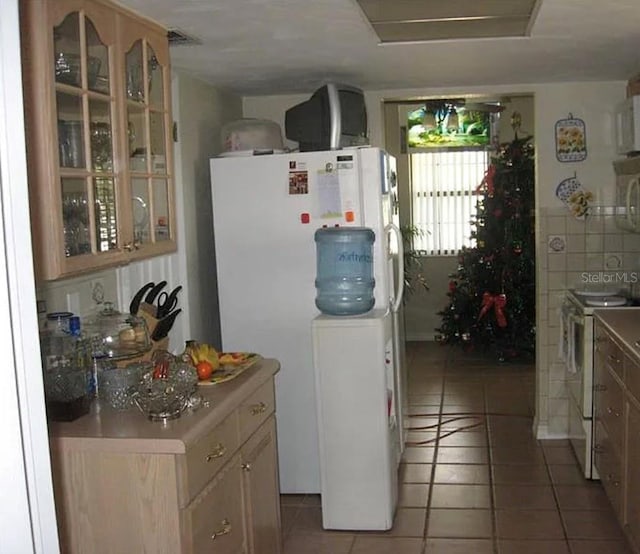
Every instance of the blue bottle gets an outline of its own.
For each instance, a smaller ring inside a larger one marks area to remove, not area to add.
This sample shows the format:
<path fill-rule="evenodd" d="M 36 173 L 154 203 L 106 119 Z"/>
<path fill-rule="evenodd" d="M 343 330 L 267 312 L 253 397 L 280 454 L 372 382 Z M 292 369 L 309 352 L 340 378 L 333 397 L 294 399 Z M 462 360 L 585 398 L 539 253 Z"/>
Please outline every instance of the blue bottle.
<path fill-rule="evenodd" d="M 375 234 L 371 229 L 363 227 L 333 227 L 318 229 L 315 233 L 317 264 L 315 285 L 317 292 L 315 302 L 320 312 L 331 315 L 356 315 L 365 313 L 372 309 L 376 301 L 373 294 L 375 283 L 373 275 L 373 244 L 375 240 Z"/>

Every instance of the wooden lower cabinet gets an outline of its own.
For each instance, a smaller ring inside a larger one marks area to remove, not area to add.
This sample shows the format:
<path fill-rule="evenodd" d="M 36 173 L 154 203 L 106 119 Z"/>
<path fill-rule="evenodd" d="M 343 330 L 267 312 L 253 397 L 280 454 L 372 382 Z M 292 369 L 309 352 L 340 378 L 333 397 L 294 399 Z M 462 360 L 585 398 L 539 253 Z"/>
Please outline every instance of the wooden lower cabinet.
<path fill-rule="evenodd" d="M 139 412 L 117 412 L 102 410 L 69 423 L 53 424 L 51 440 L 52 469 L 61 548 L 61 553 L 94 554 L 277 554 L 282 553 L 273 376 L 278 366 L 266 360 L 254 372 L 206 393 L 212 406 L 165 424 L 147 421 Z"/>
<path fill-rule="evenodd" d="M 640 407 L 634 402 L 628 402 L 628 408 L 627 431 L 627 452 L 626 461 L 627 465 L 626 472 L 627 476 L 626 483 L 627 500 L 625 510 L 625 522 L 628 529 L 628 533 L 637 550 L 640 550 Z"/>
<path fill-rule="evenodd" d="M 276 471 L 275 478 L 273 468 L 277 466 L 277 450 L 275 418 L 271 417 L 253 437 L 246 443 L 241 452 L 244 481 L 244 495 L 246 506 L 249 552 L 253 554 L 265 554 L 282 552 L 281 539 L 279 487 Z"/>

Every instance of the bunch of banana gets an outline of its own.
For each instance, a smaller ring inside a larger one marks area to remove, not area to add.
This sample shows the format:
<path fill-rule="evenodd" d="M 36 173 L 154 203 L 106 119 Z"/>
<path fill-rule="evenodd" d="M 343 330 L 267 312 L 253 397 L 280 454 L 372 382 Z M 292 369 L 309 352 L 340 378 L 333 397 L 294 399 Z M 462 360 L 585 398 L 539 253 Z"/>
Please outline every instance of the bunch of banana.
<path fill-rule="evenodd" d="M 214 370 L 219 369 L 220 363 L 218 353 L 213 346 L 205 343 L 198 343 L 195 341 L 189 341 L 185 353 L 189 358 L 191 362 L 196 367 L 200 362 L 205 361 L 209 362 Z"/>

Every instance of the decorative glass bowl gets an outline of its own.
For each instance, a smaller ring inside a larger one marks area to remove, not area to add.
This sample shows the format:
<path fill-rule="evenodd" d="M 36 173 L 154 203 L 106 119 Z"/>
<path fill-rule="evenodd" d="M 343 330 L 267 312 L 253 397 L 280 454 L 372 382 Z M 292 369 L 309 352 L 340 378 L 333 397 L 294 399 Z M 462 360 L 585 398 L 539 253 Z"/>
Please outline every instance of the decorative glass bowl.
<path fill-rule="evenodd" d="M 147 373 L 143 376 L 139 386 L 132 396 L 134 402 L 141 411 L 152 421 L 165 421 L 179 417 L 185 409 L 194 405 L 192 397 L 196 394 L 198 378 L 196 369 L 189 364 L 184 363 L 168 353 L 161 351 L 154 353 L 154 364 L 153 371 Z"/>

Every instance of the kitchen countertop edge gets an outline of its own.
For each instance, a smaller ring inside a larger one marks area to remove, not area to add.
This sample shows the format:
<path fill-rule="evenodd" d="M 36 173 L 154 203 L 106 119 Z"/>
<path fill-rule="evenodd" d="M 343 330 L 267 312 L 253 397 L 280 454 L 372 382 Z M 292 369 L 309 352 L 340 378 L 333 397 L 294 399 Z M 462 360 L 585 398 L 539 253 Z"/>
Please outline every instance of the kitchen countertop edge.
<path fill-rule="evenodd" d="M 631 308 L 627 307 L 618 309 L 612 308 L 594 310 L 594 315 L 614 336 L 627 350 L 630 354 L 634 355 L 636 359 L 640 361 L 640 347 L 636 346 L 636 341 L 640 340 L 640 307 L 636 308 Z"/>
<path fill-rule="evenodd" d="M 211 404 L 194 412 L 185 412 L 179 418 L 165 422 L 152 422 L 136 408 L 124 411 L 118 411 L 108 408 L 102 408 L 98 401 L 94 402 L 90 413 L 72 422 L 49 422 L 50 448 L 55 449 L 63 449 L 69 447 L 76 449 L 134 453 L 179 454 L 184 453 L 188 445 L 221 422 L 239 406 L 241 401 L 274 376 L 280 369 L 280 363 L 274 359 L 264 358 L 233 380 L 228 382 L 209 386 L 199 386 L 199 392 Z"/>

